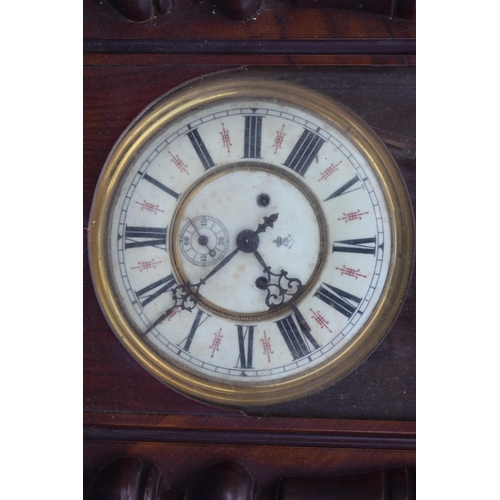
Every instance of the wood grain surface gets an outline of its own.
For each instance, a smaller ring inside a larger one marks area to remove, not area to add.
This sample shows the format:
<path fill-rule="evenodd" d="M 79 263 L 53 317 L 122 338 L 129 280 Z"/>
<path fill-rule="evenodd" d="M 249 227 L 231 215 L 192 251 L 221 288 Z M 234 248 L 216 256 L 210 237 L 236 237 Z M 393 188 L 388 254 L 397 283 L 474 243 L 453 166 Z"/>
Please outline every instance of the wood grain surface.
<path fill-rule="evenodd" d="M 416 35 L 416 22 L 410 19 L 403 19 L 353 10 L 333 8 L 318 9 L 313 6 L 299 7 L 287 0 L 268 0 L 252 20 L 245 22 L 228 18 L 209 1 L 185 0 L 174 2 L 170 11 L 166 14 L 156 16 L 145 22 L 131 22 L 123 16 L 107 1 L 83 0 L 83 30 L 85 41 L 94 40 L 136 41 L 147 40 L 163 40 L 167 41 L 190 40 L 197 43 L 199 47 L 211 40 L 228 40 L 245 42 L 274 40 L 288 43 L 314 41 L 327 41 L 331 42 L 368 39 L 389 42 L 393 40 L 414 40 Z M 269 49 L 261 44 L 259 52 L 264 53 Z"/>
<path fill-rule="evenodd" d="M 252 410 L 256 414 L 269 415 L 390 420 L 415 420 L 415 338 L 414 311 L 415 285 L 413 284 L 398 319 L 385 340 L 363 365 L 336 385 L 301 401 Z M 84 68 L 86 94 L 84 140 L 85 152 L 84 199 L 84 227 L 87 226 L 92 196 L 103 164 L 109 151 L 124 128 L 149 102 L 173 87 L 211 69 L 206 66 L 91 66 Z M 144 371 L 125 351 L 111 332 L 101 312 L 91 284 L 87 256 L 84 256 L 86 315 L 84 345 L 84 375 L 85 409 L 92 411 L 142 411 L 173 413 L 182 413 L 192 408 L 201 413 L 221 413 L 218 409 L 192 402 L 165 387 Z M 327 93 L 347 105 L 373 126 L 413 137 L 415 120 L 412 108 L 415 99 L 414 74 L 411 68 L 398 68 L 370 69 L 366 68 L 344 69 L 322 67 L 298 70 L 272 69 L 272 78 L 284 78 Z M 397 159 L 414 202 L 415 184 L 414 160 Z"/>
<path fill-rule="evenodd" d="M 158 382 L 141 368 L 124 349 L 106 323 L 95 295 L 90 274 L 86 239 L 93 194 L 108 153 L 123 130 L 152 100 L 189 80 L 214 72 L 246 67 L 271 77 L 295 82 L 327 94 L 349 107 L 375 128 L 415 140 L 415 21 L 346 10 L 303 8 L 286 1 L 267 1 L 252 23 L 230 20 L 208 2 L 174 2 L 170 11 L 141 23 L 127 21 L 110 3 L 84 0 L 84 168 L 83 172 L 84 380 L 84 498 L 92 481 L 104 466 L 123 456 L 140 460 L 145 470 L 154 465 L 175 491 L 210 466 L 227 460 L 243 466 L 259 484 L 259 498 L 275 498 L 277 485 L 282 478 L 327 477 L 416 466 L 415 294 L 417 289 L 413 281 L 399 316 L 382 344 L 360 367 L 333 386 L 301 400 L 242 412 L 214 407 L 188 399 Z M 395 157 L 415 206 L 415 159 Z"/>

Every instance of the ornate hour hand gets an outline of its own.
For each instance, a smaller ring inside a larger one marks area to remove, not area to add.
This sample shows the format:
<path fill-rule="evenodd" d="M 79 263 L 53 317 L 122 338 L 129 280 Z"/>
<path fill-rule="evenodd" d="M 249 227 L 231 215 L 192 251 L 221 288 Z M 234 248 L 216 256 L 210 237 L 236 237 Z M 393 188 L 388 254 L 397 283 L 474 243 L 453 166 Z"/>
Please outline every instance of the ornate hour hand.
<path fill-rule="evenodd" d="M 272 272 L 270 266 L 267 265 L 259 252 L 255 249 L 253 253 L 263 268 L 263 272 L 268 276 L 257 279 L 256 287 L 267 291 L 265 302 L 270 310 L 275 309 L 292 300 L 302 291 L 303 287 L 301 281 L 297 278 L 288 278 L 288 272 L 282 269 L 280 273 L 276 273 Z"/>
<path fill-rule="evenodd" d="M 277 213 L 268 217 L 264 217 L 264 223 L 258 225 L 257 230 L 244 230 L 239 233 L 237 237 L 236 242 L 238 249 L 245 253 L 251 253 L 257 250 L 260 242 L 258 234 L 262 233 L 269 227 L 273 227 L 274 222 L 276 222 L 278 218 L 279 214 Z"/>
<path fill-rule="evenodd" d="M 273 214 L 268 217 L 264 217 L 264 222 L 263 224 L 259 224 L 257 229 L 254 234 L 258 234 L 263 232 L 269 227 L 273 227 L 274 221 L 275 223 L 278 219 L 279 214 L 277 213 Z"/>

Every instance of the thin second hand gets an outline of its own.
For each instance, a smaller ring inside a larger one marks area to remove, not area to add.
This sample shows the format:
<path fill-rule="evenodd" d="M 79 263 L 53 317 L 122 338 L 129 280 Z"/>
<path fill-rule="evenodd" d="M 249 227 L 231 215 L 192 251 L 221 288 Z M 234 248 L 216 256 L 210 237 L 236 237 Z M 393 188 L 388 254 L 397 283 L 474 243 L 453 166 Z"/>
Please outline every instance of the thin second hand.
<path fill-rule="evenodd" d="M 197 228 L 189 217 L 188 216 L 188 220 L 194 228 L 196 232 L 200 237 L 201 238 L 203 237 L 200 233 Z M 210 249 L 210 248 L 207 243 L 202 246 L 206 246 L 210 253 L 211 252 L 213 251 L 218 248 Z"/>

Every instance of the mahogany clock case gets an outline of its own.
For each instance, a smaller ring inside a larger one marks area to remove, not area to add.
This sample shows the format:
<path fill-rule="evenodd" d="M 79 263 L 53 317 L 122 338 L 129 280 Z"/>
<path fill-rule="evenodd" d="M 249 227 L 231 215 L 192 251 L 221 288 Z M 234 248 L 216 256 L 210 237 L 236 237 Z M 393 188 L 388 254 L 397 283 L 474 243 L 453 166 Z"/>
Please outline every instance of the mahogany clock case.
<path fill-rule="evenodd" d="M 409 421 L 415 420 L 415 285 L 413 281 L 397 321 L 377 350 L 356 370 L 334 385 L 301 400 L 251 409 L 254 415 Z M 405 181 L 412 201 L 415 207 L 415 160 L 411 152 L 415 134 L 415 71 L 412 67 L 358 68 L 327 67 L 279 68 L 249 68 L 265 77 L 297 83 L 328 95 L 353 110 L 385 139 L 391 137 L 392 151 Z M 126 65 L 112 66 L 104 65 L 86 66 L 84 74 L 85 95 L 84 110 L 85 127 L 84 132 L 85 158 L 84 169 L 84 225 L 88 219 L 93 193 L 106 156 L 125 127 L 154 99 L 188 80 L 223 68 L 211 66 L 167 65 L 147 66 Z M 177 414 L 184 413 L 230 415 L 230 411 L 204 405 L 190 400 L 166 387 L 145 372 L 129 355 L 111 332 L 101 312 L 92 287 L 86 251 L 84 257 L 85 312 L 84 339 L 84 410 L 92 412 L 109 412 Z"/>
<path fill-rule="evenodd" d="M 109 152 L 124 129 L 149 103 L 181 84 L 210 73 L 245 67 L 268 76 L 294 82 L 324 93 L 353 110 L 392 145 L 392 151 L 415 208 L 415 159 L 413 155 L 415 135 L 415 6 L 413 0 L 351 2 L 332 0 L 266 0 L 257 14 L 247 22 L 227 18 L 218 6 L 228 2 L 188 0 L 173 1 L 84 0 L 84 176 L 84 249 L 83 456 L 84 498 L 88 498 L 89 486 L 107 466 L 124 457 L 127 463 L 142 464 L 143 471 L 157 469 L 176 493 L 187 480 L 221 462 L 233 462 L 243 467 L 259 484 L 258 499 L 277 498 L 276 487 L 281 479 L 307 478 L 307 499 L 313 496 L 314 477 L 325 480 L 345 475 L 375 474 L 388 479 L 392 469 L 414 468 L 416 461 L 415 386 L 415 280 L 411 284 L 397 320 L 382 343 L 362 365 L 334 385 L 301 400 L 252 410 L 256 417 L 202 404 L 175 393 L 148 374 L 126 351 L 110 329 L 100 309 L 91 281 L 86 240 L 91 204 L 99 176 Z M 147 22 L 132 22 L 118 7 L 141 3 L 150 9 Z M 396 494 L 391 487 L 389 492 L 371 487 L 374 498 L 414 498 Z"/>

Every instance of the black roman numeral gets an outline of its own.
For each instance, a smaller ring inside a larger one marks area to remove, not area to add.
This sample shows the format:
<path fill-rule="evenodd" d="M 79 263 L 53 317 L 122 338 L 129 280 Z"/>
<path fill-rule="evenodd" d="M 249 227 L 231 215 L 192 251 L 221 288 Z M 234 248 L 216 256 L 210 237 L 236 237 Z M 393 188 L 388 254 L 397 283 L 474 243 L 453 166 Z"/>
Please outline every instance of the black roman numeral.
<path fill-rule="evenodd" d="M 334 242 L 332 249 L 332 253 L 337 252 L 354 253 L 375 255 L 376 245 L 376 237 L 370 238 L 362 238 L 358 239 L 342 240 Z"/>
<path fill-rule="evenodd" d="M 240 325 L 237 325 L 238 338 L 239 350 L 239 356 L 237 362 L 237 367 L 240 367 L 244 369 L 249 369 L 253 368 L 253 348 L 254 330 L 254 326 L 249 326 L 244 329 L 244 327 Z M 245 340 L 246 342 L 246 348 L 245 345 Z"/>
<path fill-rule="evenodd" d="M 205 170 L 207 170 L 215 165 L 197 129 L 194 129 L 187 133 L 187 134 Z"/>
<path fill-rule="evenodd" d="M 347 193 L 356 190 L 354 189 L 350 189 L 352 186 L 359 182 L 359 178 L 356 174 L 352 179 L 347 182 L 342 186 L 334 192 L 327 198 L 323 201 L 327 201 L 329 200 L 340 196 Z"/>
<path fill-rule="evenodd" d="M 172 274 L 171 274 L 166 277 L 159 280 L 138 291 L 134 292 L 140 301 L 141 306 L 144 307 L 157 298 L 157 297 L 166 292 L 176 284 L 175 280 Z"/>
<path fill-rule="evenodd" d="M 330 306 L 337 310 L 348 318 L 352 317 L 361 301 L 361 299 L 340 289 L 331 286 L 323 282 L 324 286 L 320 286 L 319 290 L 314 295 Z"/>
<path fill-rule="evenodd" d="M 320 346 L 311 334 L 309 326 L 299 310 L 295 307 L 293 307 L 294 313 L 280 320 L 276 321 L 276 323 L 285 342 L 292 355 L 293 359 L 296 360 L 308 355 L 312 351 L 311 346 L 317 350 Z"/>
<path fill-rule="evenodd" d="M 166 240 L 167 228 L 141 227 L 127 226 L 125 232 L 125 249 L 136 248 L 138 247 L 151 246 L 159 247 L 166 250 Z"/>
<path fill-rule="evenodd" d="M 185 341 L 183 348 L 185 351 L 189 351 L 192 341 L 197 330 L 199 326 L 211 316 L 200 310 L 199 309 L 192 325 L 189 333 L 187 337 L 182 341 L 180 345 Z M 201 318 L 205 315 L 204 319 Z"/>
<path fill-rule="evenodd" d="M 176 199 L 178 199 L 180 195 L 171 189 L 161 183 L 147 174 L 146 173 L 143 177 L 143 178 L 168 194 L 172 196 Z"/>
<path fill-rule="evenodd" d="M 309 167 L 325 141 L 320 137 L 311 131 L 305 130 L 295 145 L 292 151 L 285 162 L 284 165 L 290 168 L 302 176 L 305 175 Z"/>
<path fill-rule="evenodd" d="M 262 116 L 245 116 L 244 148 L 244 153 L 243 158 L 261 158 L 261 150 L 262 128 Z"/>

